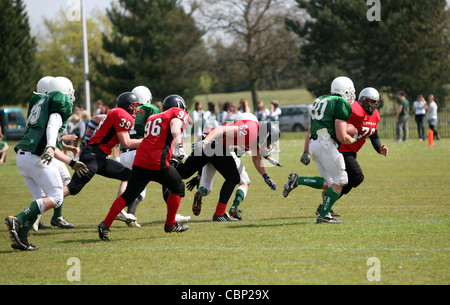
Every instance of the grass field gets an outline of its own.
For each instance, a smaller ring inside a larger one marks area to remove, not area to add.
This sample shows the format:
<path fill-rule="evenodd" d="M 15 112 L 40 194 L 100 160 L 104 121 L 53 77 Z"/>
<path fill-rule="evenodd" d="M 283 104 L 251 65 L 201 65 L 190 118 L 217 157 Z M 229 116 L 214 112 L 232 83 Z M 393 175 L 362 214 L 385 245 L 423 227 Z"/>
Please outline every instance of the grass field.
<path fill-rule="evenodd" d="M 179 213 L 192 216 L 189 230 L 181 234 L 165 234 L 163 228 L 166 210 L 159 185 L 149 184 L 145 201 L 139 206 L 137 214 L 142 227 L 138 229 L 126 227 L 125 223 L 115 222 L 110 233 L 111 242 L 101 242 L 95 229 L 105 216 L 116 195 L 118 182 L 97 176 L 78 195 L 65 199 L 63 215 L 77 227 L 72 230 L 52 229 L 32 233 L 28 240 L 41 248 L 35 252 L 12 252 L 6 225 L 0 228 L 0 284 L 171 284 L 241 285 L 257 284 L 280 285 L 317 284 L 450 284 L 449 214 L 450 210 L 447 188 L 450 176 L 450 139 L 438 140 L 432 148 L 424 142 L 414 140 L 404 143 L 385 141 L 390 150 L 388 159 L 376 154 L 369 143 L 359 153 L 358 159 L 365 173 L 365 182 L 335 204 L 334 210 L 342 213 L 340 225 L 316 224 L 314 212 L 320 200 L 320 191 L 303 187 L 296 188 L 287 198 L 282 198 L 282 189 L 289 173 L 296 172 L 305 175 L 317 175 L 317 170 L 313 162 L 307 168 L 298 161 L 303 147 L 304 133 L 285 133 L 282 138 L 280 160 L 285 165 L 281 168 L 268 168 L 268 172 L 277 184 L 277 191 L 272 192 L 256 172 L 249 157 L 242 157 L 252 181 L 248 196 L 240 207 L 243 211 L 244 221 L 224 223 L 211 222 L 222 178 L 217 176 L 213 194 L 205 198 L 201 215 L 197 217 L 192 215 L 191 208 L 193 193 L 188 191 L 180 206 Z M 15 165 L 15 153 L 10 150 L 6 164 L 0 165 L 0 214 L 2 218 L 23 210 L 31 201 L 30 195 Z M 68 260 L 74 257 L 80 260 L 80 281 L 69 281 L 67 274 L 72 266 Z M 379 260 L 379 281 L 369 281 L 366 274 L 375 265 L 367 264 L 371 257 Z M 42 222 L 48 225 L 53 211 L 48 211 Z"/>

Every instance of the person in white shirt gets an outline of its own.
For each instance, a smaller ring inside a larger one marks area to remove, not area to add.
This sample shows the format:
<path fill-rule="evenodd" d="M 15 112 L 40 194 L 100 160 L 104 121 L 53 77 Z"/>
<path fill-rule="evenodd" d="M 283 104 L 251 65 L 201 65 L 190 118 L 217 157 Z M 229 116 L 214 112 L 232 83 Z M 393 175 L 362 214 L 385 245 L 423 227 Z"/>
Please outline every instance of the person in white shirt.
<path fill-rule="evenodd" d="M 413 106 L 413 107 L 415 111 L 415 120 L 417 124 L 419 140 L 422 141 L 425 139 L 425 119 L 427 107 L 428 107 L 426 102 L 423 96 L 422 95 L 418 95 L 416 101 L 414 101 Z"/>
<path fill-rule="evenodd" d="M 270 117 L 270 112 L 264 105 L 264 100 L 263 102 L 262 100 L 258 102 L 257 109 L 255 112 L 255 116 L 257 117 L 258 121 L 267 121 Z"/>
<path fill-rule="evenodd" d="M 196 139 L 201 136 L 203 132 L 202 127 L 203 129 L 203 118 L 204 112 L 202 109 L 202 103 L 198 101 L 195 104 L 195 108 L 192 113 L 192 117 L 194 126 L 194 133 L 195 139 Z"/>
<path fill-rule="evenodd" d="M 437 104 L 433 95 L 429 95 L 428 98 L 429 105 L 428 106 L 428 120 L 429 128 L 433 131 L 434 135 L 434 139 L 439 140 L 440 138 L 439 134 L 438 133 L 435 128 L 436 128 L 438 122 L 438 118 L 437 114 L 438 108 Z"/>
<path fill-rule="evenodd" d="M 282 111 L 279 107 L 279 103 L 278 100 L 274 100 L 271 102 L 270 121 L 273 122 L 279 122 L 279 119 L 282 113 Z M 279 146 L 279 140 L 276 144 L 275 150 L 274 153 L 279 153 L 281 152 Z"/>

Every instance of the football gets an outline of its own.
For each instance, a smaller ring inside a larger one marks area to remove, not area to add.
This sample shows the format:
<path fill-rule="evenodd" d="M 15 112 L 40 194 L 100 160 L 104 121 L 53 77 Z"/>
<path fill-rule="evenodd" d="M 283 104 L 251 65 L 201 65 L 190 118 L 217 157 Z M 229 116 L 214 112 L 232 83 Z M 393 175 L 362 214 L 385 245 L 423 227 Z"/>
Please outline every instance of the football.
<path fill-rule="evenodd" d="M 354 125 L 350 124 L 348 124 L 347 127 L 347 132 L 350 136 L 354 137 L 357 131 Z"/>

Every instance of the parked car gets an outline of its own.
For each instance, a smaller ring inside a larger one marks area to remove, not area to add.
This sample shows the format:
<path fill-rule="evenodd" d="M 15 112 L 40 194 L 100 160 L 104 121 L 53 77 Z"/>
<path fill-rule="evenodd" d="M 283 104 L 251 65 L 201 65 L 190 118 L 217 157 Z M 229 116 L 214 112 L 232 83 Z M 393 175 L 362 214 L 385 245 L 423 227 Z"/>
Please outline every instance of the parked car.
<path fill-rule="evenodd" d="M 309 127 L 310 121 L 310 109 L 311 105 L 286 105 L 284 106 L 280 106 L 282 113 L 279 119 L 279 123 L 281 131 L 307 131 Z"/>
<path fill-rule="evenodd" d="M 7 140 L 18 140 L 22 138 L 25 132 L 26 128 L 25 117 L 23 112 L 21 108 L 13 107 L 7 107 L 5 108 L 0 108 L 0 123 L 2 132 Z"/>

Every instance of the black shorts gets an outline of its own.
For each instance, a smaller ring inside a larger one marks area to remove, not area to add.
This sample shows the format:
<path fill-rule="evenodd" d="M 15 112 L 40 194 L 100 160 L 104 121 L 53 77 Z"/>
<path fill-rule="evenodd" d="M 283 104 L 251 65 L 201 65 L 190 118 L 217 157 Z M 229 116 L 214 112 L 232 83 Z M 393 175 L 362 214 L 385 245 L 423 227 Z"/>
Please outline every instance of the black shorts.
<path fill-rule="evenodd" d="M 137 166 L 133 166 L 126 190 L 121 196 L 125 200 L 128 205 L 134 201 L 138 196 L 145 188 L 149 182 L 153 181 L 158 183 L 168 188 L 172 193 L 177 195 L 181 197 L 185 197 L 185 185 L 180 175 L 176 169 L 171 165 L 169 167 L 159 170 L 152 170 L 144 168 Z"/>
<path fill-rule="evenodd" d="M 73 174 L 71 181 L 67 186 L 71 195 L 78 194 L 85 185 L 92 179 L 95 174 L 98 174 L 105 177 L 122 181 L 127 181 L 131 175 L 131 170 L 119 162 L 108 158 L 108 157 L 100 148 L 93 146 L 87 146 L 80 155 L 79 160 L 85 164 L 89 169 L 88 173 L 80 178 L 77 174 Z"/>

